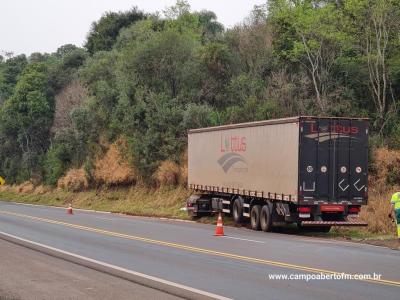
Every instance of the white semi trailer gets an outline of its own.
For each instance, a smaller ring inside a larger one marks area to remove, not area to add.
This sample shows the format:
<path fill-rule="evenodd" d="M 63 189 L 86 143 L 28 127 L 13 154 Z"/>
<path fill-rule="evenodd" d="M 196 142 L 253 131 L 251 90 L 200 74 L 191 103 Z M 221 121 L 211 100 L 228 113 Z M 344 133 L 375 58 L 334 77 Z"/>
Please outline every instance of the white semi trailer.
<path fill-rule="evenodd" d="M 368 134 L 368 119 L 359 118 L 294 117 L 288 118 L 190 130 L 188 136 L 188 187 L 197 192 L 187 200 L 187 209 L 190 216 L 194 217 L 212 213 L 220 208 L 225 213 L 233 216 L 235 222 L 240 223 L 249 218 L 253 229 L 268 231 L 275 225 L 286 223 L 296 223 L 301 227 L 312 227 L 319 231 L 328 231 L 333 226 L 366 226 L 367 224 L 356 219 L 362 205 L 367 204 Z"/>

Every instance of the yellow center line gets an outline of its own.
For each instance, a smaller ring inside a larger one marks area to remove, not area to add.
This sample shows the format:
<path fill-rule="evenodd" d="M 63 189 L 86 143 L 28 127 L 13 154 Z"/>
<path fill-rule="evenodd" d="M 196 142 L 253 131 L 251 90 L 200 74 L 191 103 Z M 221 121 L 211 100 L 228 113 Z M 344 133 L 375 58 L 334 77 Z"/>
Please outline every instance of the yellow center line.
<path fill-rule="evenodd" d="M 229 258 L 242 261 L 291 269 L 314 273 L 319 273 L 335 275 L 340 275 L 344 274 L 343 272 L 331 271 L 332 270 L 321 269 L 304 266 L 257 258 L 244 256 L 208 249 L 201 248 L 175 243 L 151 239 L 143 237 L 114 232 L 91 227 L 84 226 L 65 222 L 22 214 L 0 210 L 1 214 L 19 217 L 32 220 L 39 221 L 51 224 L 55 224 L 82 230 L 120 238 L 139 241 L 188 251 L 198 253 L 203 253 L 216 256 Z M 355 280 L 372 283 L 388 285 L 400 287 L 400 281 L 395 281 L 380 279 L 355 279 Z"/>

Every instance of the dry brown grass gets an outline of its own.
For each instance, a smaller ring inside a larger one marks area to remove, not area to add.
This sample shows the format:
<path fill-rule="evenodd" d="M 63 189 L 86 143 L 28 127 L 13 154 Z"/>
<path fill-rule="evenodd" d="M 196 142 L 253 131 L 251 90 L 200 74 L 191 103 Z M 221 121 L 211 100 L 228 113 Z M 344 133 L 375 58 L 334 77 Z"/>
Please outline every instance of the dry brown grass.
<path fill-rule="evenodd" d="M 179 184 L 186 186 L 188 182 L 188 153 L 186 149 L 183 154 L 182 153 L 180 169 Z"/>
<path fill-rule="evenodd" d="M 366 230 L 373 233 L 390 234 L 395 234 L 395 224 L 389 216 L 389 214 L 393 214 L 393 212 L 390 204 L 390 200 L 393 193 L 400 190 L 399 185 L 391 186 L 386 183 L 391 169 L 394 168 L 400 169 L 400 151 L 390 150 L 386 148 L 375 149 L 374 156 L 374 164 L 375 174 L 372 174 L 369 179 L 369 198 L 368 205 L 362 208 L 360 215 L 361 220 L 367 221 L 369 225 Z"/>
<path fill-rule="evenodd" d="M 369 224 L 366 230 L 373 233 L 388 234 L 393 234 L 396 232 L 396 228 L 395 224 L 389 216 L 389 214 L 393 214 L 390 203 L 391 195 L 396 191 L 391 189 L 384 192 L 378 191 L 374 188 L 371 188 L 369 194 L 369 200 L 368 205 L 363 207 L 360 214 L 360 219 L 367 222 Z"/>
<path fill-rule="evenodd" d="M 386 148 L 380 148 L 375 150 L 374 157 L 374 167 L 376 174 L 375 173 L 369 185 L 375 188 L 374 189 L 378 191 L 383 192 L 387 191 L 387 181 L 390 171 L 394 169 L 400 170 L 400 151 L 393 150 L 389 150 Z M 397 185 L 397 189 L 400 184 L 400 181 Z"/>
<path fill-rule="evenodd" d="M 0 186 L 0 191 L 4 191 L 11 192 L 19 194 L 32 194 L 41 195 L 50 192 L 52 189 L 49 187 L 42 185 L 35 186 L 33 182 L 31 181 L 27 181 L 20 184 L 10 185 L 6 185 Z"/>
<path fill-rule="evenodd" d="M 33 192 L 34 188 L 34 186 L 32 182 L 30 181 L 26 181 L 19 185 L 14 186 L 14 188 L 17 192 L 25 194 Z"/>
<path fill-rule="evenodd" d="M 126 141 L 122 139 L 118 139 L 116 142 L 110 145 L 106 153 L 103 157 L 97 159 L 95 164 L 95 168 L 93 174 L 94 181 L 99 185 L 103 184 L 107 186 L 126 185 L 133 184 L 136 180 L 134 169 L 124 158 L 122 154 L 127 149 L 127 145 Z"/>
<path fill-rule="evenodd" d="M 33 192 L 33 193 L 37 195 L 42 195 L 50 192 L 53 190 L 50 187 L 42 185 L 37 185 L 39 186 L 36 186 Z"/>
<path fill-rule="evenodd" d="M 169 160 L 167 160 L 162 162 L 153 176 L 153 177 L 159 186 L 166 186 L 170 185 L 173 186 L 178 184 L 179 182 L 180 175 L 181 171 L 179 165 Z"/>
<path fill-rule="evenodd" d="M 65 176 L 59 179 L 57 183 L 57 187 L 63 189 L 76 192 L 78 191 L 82 191 L 88 188 L 89 187 L 89 183 L 86 174 L 85 170 L 82 168 L 78 169 L 71 169 L 67 172 Z"/>

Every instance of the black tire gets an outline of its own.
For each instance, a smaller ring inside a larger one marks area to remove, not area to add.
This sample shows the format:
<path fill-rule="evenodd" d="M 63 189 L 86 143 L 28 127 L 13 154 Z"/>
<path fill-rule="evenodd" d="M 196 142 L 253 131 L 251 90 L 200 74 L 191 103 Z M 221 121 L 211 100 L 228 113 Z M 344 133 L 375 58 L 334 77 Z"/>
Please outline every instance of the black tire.
<path fill-rule="evenodd" d="M 261 206 L 259 205 L 254 205 L 251 210 L 250 216 L 251 228 L 258 231 L 261 229 L 260 220 L 261 210 Z"/>
<path fill-rule="evenodd" d="M 271 231 L 272 227 L 272 217 L 271 212 L 268 205 L 264 205 L 261 210 L 260 218 L 260 222 L 261 228 L 263 231 L 267 232 Z"/>
<path fill-rule="evenodd" d="M 243 200 L 240 198 L 236 198 L 233 205 L 232 213 L 234 221 L 237 224 L 241 224 L 243 221 Z"/>

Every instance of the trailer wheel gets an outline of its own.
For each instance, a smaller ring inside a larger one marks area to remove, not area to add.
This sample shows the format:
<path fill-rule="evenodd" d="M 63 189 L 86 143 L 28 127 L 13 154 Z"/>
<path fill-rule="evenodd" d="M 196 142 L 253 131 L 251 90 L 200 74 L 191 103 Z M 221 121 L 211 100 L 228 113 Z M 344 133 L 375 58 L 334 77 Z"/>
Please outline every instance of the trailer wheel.
<path fill-rule="evenodd" d="M 250 216 L 251 220 L 251 227 L 253 230 L 257 230 L 257 231 L 261 229 L 260 220 L 261 210 L 261 206 L 259 205 L 254 205 L 251 210 Z"/>
<path fill-rule="evenodd" d="M 233 206 L 233 218 L 235 223 L 237 224 L 241 224 L 243 221 L 243 199 L 239 197 L 235 199 Z"/>
<path fill-rule="evenodd" d="M 271 231 L 272 227 L 272 217 L 271 212 L 268 205 L 264 205 L 261 210 L 260 219 L 260 221 L 261 229 L 266 232 Z"/>

